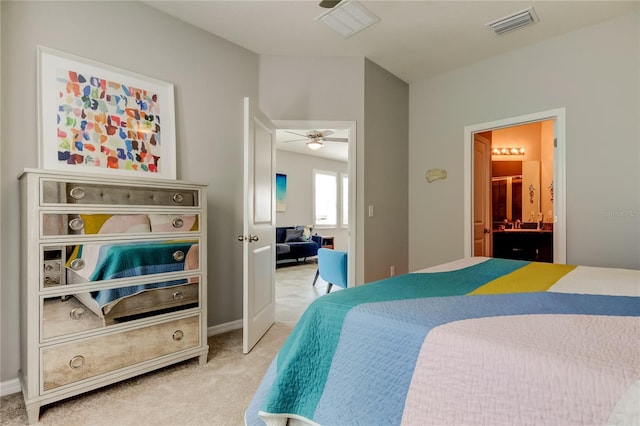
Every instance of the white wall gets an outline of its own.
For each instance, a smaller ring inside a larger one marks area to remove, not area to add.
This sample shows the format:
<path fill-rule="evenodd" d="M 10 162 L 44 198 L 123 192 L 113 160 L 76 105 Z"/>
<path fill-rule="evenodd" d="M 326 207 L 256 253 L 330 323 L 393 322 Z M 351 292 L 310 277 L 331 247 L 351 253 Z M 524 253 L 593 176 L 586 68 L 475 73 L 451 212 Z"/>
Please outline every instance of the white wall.
<path fill-rule="evenodd" d="M 276 154 L 276 172 L 287 174 L 286 211 L 277 213 L 276 220 L 276 226 L 313 225 L 313 170 L 317 169 L 327 171 L 336 172 L 340 183 L 340 173 L 347 173 L 349 165 L 345 162 L 331 160 L 313 156 L 278 150 Z M 339 227 L 335 228 L 315 228 L 312 232 L 325 236 L 334 236 L 335 249 L 348 251 L 348 229 Z"/>
<path fill-rule="evenodd" d="M 181 22 L 139 2 L 4 2 L 0 4 L 2 24 L 2 77 L 1 183 L 1 238 L 2 264 L 0 287 L 2 316 L 0 382 L 16 378 L 19 367 L 18 305 L 20 284 L 18 266 L 19 222 L 17 177 L 24 167 L 37 168 L 36 73 L 36 45 L 43 45 L 166 81 L 175 84 L 178 178 L 208 183 L 208 292 L 208 326 L 234 321 L 242 317 L 242 245 L 237 243 L 236 235 L 242 232 L 242 188 L 243 96 L 257 97 L 259 62 L 256 54 Z"/>
<path fill-rule="evenodd" d="M 640 121 L 639 12 L 629 14 L 413 84 L 410 89 L 409 207 L 409 268 L 413 270 L 463 257 L 463 128 L 467 126 L 566 106 L 567 263 L 578 264 L 640 268 Z M 448 169 L 448 179 L 435 184 L 426 184 L 423 172 L 434 167 Z"/>

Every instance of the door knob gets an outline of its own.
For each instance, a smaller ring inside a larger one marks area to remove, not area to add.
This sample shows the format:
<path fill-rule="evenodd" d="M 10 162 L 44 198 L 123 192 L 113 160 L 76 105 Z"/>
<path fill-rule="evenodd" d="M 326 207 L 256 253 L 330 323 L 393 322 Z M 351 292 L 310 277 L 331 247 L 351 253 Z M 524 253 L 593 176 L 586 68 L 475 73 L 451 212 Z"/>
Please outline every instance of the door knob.
<path fill-rule="evenodd" d="M 485 234 L 489 234 L 490 232 L 490 230 L 486 228 L 485 227 L 483 231 Z"/>
<path fill-rule="evenodd" d="M 259 240 L 259 237 L 255 235 L 250 234 L 249 237 L 249 242 L 254 242 Z"/>
<path fill-rule="evenodd" d="M 242 242 L 246 240 L 247 239 L 244 235 L 240 235 L 237 237 L 238 241 Z"/>

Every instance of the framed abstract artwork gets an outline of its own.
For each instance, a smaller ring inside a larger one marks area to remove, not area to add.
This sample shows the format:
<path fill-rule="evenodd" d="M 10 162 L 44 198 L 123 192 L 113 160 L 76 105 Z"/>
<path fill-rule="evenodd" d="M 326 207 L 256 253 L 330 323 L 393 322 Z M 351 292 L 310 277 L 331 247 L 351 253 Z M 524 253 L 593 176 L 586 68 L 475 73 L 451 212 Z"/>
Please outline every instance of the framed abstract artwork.
<path fill-rule="evenodd" d="M 55 50 L 38 46 L 38 106 L 39 168 L 73 172 L 115 174 L 136 177 L 176 179 L 176 146 L 174 100 L 174 88 L 172 84 Z"/>

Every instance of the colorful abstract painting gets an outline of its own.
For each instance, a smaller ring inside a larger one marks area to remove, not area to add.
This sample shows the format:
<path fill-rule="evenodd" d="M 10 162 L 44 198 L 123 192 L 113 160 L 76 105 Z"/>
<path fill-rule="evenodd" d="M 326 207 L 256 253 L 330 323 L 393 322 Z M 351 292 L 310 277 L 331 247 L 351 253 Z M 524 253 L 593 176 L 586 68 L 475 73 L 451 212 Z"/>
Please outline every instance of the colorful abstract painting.
<path fill-rule="evenodd" d="M 71 70 L 57 69 L 57 80 L 59 91 L 59 100 L 57 117 L 58 161 L 63 161 L 70 165 L 79 164 L 118 169 L 137 170 L 154 173 L 158 171 L 161 159 L 159 146 L 161 142 L 160 112 L 157 94 L 140 88 L 128 87 L 124 84 Z"/>
<path fill-rule="evenodd" d="M 276 212 L 284 212 L 286 209 L 286 195 L 287 177 L 285 174 L 281 174 L 277 173 L 276 176 Z"/>
<path fill-rule="evenodd" d="M 50 55 L 45 51 L 43 55 L 41 74 L 42 82 L 42 140 L 45 165 L 77 171 L 121 171 L 147 176 L 158 175 L 175 178 L 175 145 L 173 125 L 173 95 L 171 86 L 168 94 L 165 85 L 144 80 L 138 75 L 132 76 L 121 70 L 108 69 L 85 62 L 76 61 Z M 165 131 L 166 120 L 172 122 L 169 131 Z M 165 133 L 174 136 L 166 142 Z"/>

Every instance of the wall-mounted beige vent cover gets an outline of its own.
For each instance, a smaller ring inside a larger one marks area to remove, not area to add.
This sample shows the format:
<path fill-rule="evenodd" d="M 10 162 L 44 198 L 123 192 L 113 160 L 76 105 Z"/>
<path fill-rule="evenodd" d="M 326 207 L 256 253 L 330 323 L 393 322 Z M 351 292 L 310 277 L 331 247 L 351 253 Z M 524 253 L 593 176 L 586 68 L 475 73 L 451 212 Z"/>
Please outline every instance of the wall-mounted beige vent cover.
<path fill-rule="evenodd" d="M 531 7 L 504 17 L 486 24 L 496 35 L 501 35 L 512 30 L 519 28 L 538 22 L 538 18 L 535 13 L 532 7 Z"/>

